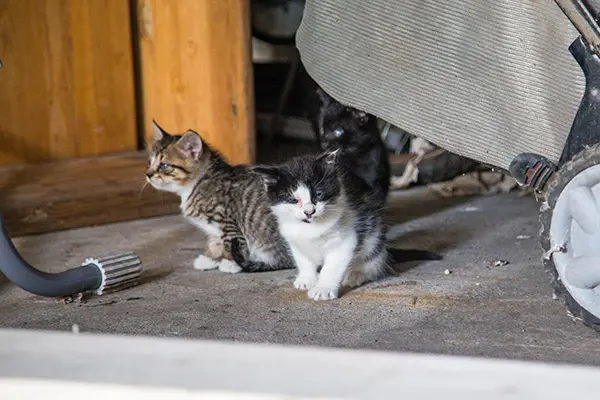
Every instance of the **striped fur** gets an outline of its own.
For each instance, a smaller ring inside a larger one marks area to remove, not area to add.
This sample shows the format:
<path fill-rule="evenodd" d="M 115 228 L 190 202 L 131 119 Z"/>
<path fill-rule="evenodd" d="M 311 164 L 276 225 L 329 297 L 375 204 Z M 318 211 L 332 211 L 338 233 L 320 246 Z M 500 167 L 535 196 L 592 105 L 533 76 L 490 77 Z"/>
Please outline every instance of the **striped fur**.
<path fill-rule="evenodd" d="M 155 141 L 150 154 L 147 178 L 151 185 L 157 189 L 180 194 L 182 215 L 204 231 L 208 237 L 208 247 L 205 253 L 198 256 L 194 264 L 196 268 L 204 270 L 219 268 L 222 272 L 254 272 L 294 268 L 295 265 L 288 246 L 279 233 L 277 222 L 271 211 L 265 189 L 261 179 L 251 172 L 247 166 L 231 166 L 193 131 L 189 131 L 183 135 L 169 135 L 154 123 Z"/>

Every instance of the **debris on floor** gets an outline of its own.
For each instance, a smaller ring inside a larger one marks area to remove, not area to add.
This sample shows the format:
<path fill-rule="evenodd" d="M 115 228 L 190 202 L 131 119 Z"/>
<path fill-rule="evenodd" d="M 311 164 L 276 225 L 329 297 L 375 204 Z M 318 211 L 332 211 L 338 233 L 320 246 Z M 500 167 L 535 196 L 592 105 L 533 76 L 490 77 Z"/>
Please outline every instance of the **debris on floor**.
<path fill-rule="evenodd" d="M 66 305 L 66 304 L 77 303 L 77 304 L 82 302 L 84 298 L 84 294 L 83 292 L 79 292 L 79 293 L 72 295 L 70 295 L 60 298 L 59 301 L 60 302 Z"/>
<path fill-rule="evenodd" d="M 447 269 L 445 269 L 444 274 L 447 275 L 451 274 L 452 272 L 451 270 Z"/>
<path fill-rule="evenodd" d="M 432 191 L 442 198 L 461 197 L 481 194 L 485 195 L 505 193 L 517 190 L 523 191 L 526 195 L 528 188 L 521 188 L 516 181 L 511 177 L 503 173 L 496 171 L 477 171 L 459 176 L 450 181 L 430 184 L 428 186 Z"/>
<path fill-rule="evenodd" d="M 424 139 L 417 137 L 411 141 L 411 147 L 410 152 L 416 155 L 414 159 L 409 160 L 401 176 L 392 176 L 390 180 L 390 186 L 391 190 L 405 189 L 418 181 L 419 170 L 418 165 L 426 154 L 434 150 L 435 146 Z"/>
<path fill-rule="evenodd" d="M 543 258 L 545 260 L 549 260 L 555 252 L 562 253 L 566 252 L 567 250 L 566 244 L 556 244 L 546 252 L 544 253 Z"/>
<path fill-rule="evenodd" d="M 499 267 L 504 266 L 509 264 L 509 261 L 503 260 L 490 260 L 486 262 L 486 266 L 489 268 L 494 267 Z"/>

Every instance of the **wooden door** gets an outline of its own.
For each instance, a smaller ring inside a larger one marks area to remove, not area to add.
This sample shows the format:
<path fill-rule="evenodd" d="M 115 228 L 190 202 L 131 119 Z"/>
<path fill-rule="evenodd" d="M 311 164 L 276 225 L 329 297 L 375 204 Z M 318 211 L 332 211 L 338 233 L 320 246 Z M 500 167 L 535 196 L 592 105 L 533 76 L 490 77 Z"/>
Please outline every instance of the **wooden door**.
<path fill-rule="evenodd" d="M 0 59 L 4 65 L 0 70 L 0 164 L 6 164 L 41 161 L 135 150 L 138 145 L 136 127 L 131 35 L 130 2 L 126 0 L 0 0 Z"/>

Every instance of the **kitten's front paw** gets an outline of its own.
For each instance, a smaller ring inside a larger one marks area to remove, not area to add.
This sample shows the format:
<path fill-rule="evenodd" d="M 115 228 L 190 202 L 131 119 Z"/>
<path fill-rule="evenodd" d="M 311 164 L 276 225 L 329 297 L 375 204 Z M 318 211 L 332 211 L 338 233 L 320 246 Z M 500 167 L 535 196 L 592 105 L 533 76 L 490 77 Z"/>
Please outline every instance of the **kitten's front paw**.
<path fill-rule="evenodd" d="M 294 282 L 294 286 L 296 289 L 303 290 L 307 290 L 312 289 L 315 285 L 317 280 L 317 276 L 303 275 L 299 275 Z"/>
<path fill-rule="evenodd" d="M 366 282 L 367 281 L 367 277 L 361 272 L 355 271 L 351 271 L 345 278 L 343 282 L 343 286 L 346 286 L 350 288 L 354 288 L 360 286 Z"/>
<path fill-rule="evenodd" d="M 224 252 L 224 245 L 222 240 L 211 237 L 208 241 L 207 248 L 205 253 L 209 256 L 214 259 L 220 259 L 226 256 Z"/>
<path fill-rule="evenodd" d="M 317 301 L 324 300 L 330 300 L 338 298 L 339 292 L 339 288 L 335 287 L 316 286 L 308 291 L 308 297 L 312 299 Z"/>
<path fill-rule="evenodd" d="M 194 260 L 193 267 L 196 269 L 205 271 L 208 270 L 212 270 L 218 268 L 218 262 L 202 254 L 201 254 L 197 256 L 198 257 Z"/>
<path fill-rule="evenodd" d="M 233 261 L 225 259 L 222 259 L 219 263 L 218 267 L 220 272 L 231 273 L 238 273 L 242 271 L 242 269 L 238 264 Z"/>

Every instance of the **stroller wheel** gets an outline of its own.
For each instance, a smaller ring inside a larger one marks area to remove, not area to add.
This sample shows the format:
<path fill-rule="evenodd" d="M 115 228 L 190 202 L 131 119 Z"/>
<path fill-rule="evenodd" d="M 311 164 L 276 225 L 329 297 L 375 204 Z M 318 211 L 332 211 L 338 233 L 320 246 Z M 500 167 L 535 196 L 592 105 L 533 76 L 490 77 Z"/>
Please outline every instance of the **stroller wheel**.
<path fill-rule="evenodd" d="M 571 160 L 560 167 L 549 185 L 546 195 L 547 200 L 542 206 L 540 212 L 540 221 L 541 225 L 540 240 L 544 252 L 543 263 L 552 276 L 552 283 L 556 296 L 565 301 L 569 314 L 595 330 L 600 332 L 600 143 L 582 151 L 574 156 Z"/>

